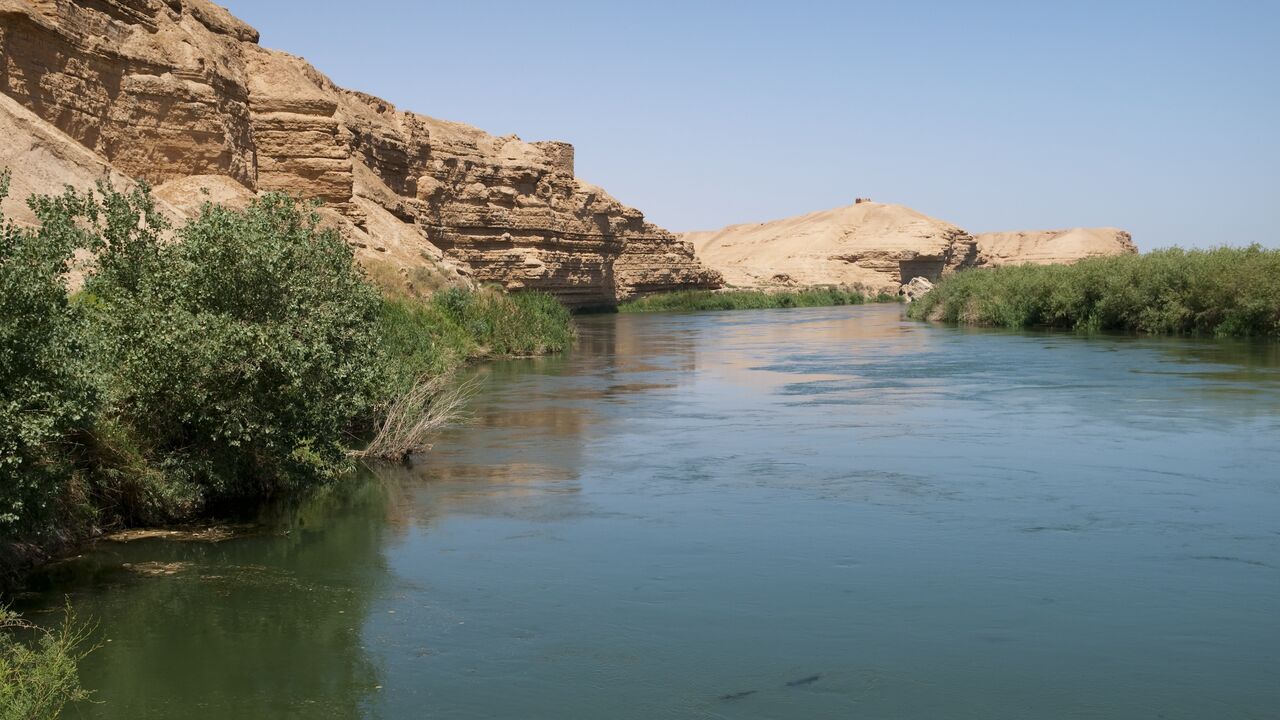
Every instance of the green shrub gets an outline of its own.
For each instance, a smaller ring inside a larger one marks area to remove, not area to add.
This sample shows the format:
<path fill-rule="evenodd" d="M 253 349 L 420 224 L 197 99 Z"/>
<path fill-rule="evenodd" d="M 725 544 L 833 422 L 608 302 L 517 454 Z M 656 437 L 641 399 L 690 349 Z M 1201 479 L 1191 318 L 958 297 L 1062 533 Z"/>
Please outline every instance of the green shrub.
<path fill-rule="evenodd" d="M 381 314 L 381 337 L 388 361 L 387 374 L 393 393 L 406 391 L 422 376 L 449 372 L 468 360 L 533 355 L 564 351 L 572 344 L 574 333 L 571 317 L 563 305 L 551 295 L 534 292 L 507 294 L 490 287 L 474 290 L 451 288 L 436 293 L 426 300 L 400 297 L 384 299 Z"/>
<path fill-rule="evenodd" d="M 59 198 L 35 199 L 29 204 L 42 222 L 38 229 L 22 229 L 0 215 L 0 540 L 45 535 L 69 476 L 73 431 L 92 422 L 99 400 L 86 360 L 83 327 L 78 309 L 69 304 L 64 284 L 73 253 L 85 240 L 85 233 L 73 220 L 84 211 L 85 199 L 71 192 Z M 0 176 L 0 201 L 7 195 L 8 175 Z"/>
<path fill-rule="evenodd" d="M 41 630 L 21 621 L 12 613 L 0 606 L 0 720 L 57 720 L 66 704 L 88 699 L 90 694 L 81 687 L 76 664 L 87 654 L 84 643 L 89 633 L 87 628 L 77 625 L 69 609 L 62 625 L 52 630 Z M 19 632 L 32 637 L 24 642 L 14 634 Z"/>
<path fill-rule="evenodd" d="M 263 496 L 333 477 L 348 466 L 343 440 L 354 419 L 368 414 L 379 397 L 378 295 L 355 267 L 351 250 L 335 232 L 318 229 L 318 218 L 285 195 L 268 195 L 241 212 L 210 205 L 178 232 L 179 242 L 165 243 L 149 195 L 143 190 L 126 195 L 104 192 L 105 222 L 98 258 L 100 268 L 85 284 L 84 303 L 90 313 L 99 363 L 108 375 L 110 409 L 163 474 L 169 495 L 182 508 L 212 499 Z"/>
<path fill-rule="evenodd" d="M 435 303 L 411 298 L 388 298 L 383 301 L 380 318 L 382 342 L 387 358 L 389 394 L 410 388 L 420 376 L 443 374 L 456 368 L 477 352 L 476 342 L 448 314 Z"/>
<path fill-rule="evenodd" d="M 869 301 L 880 302 L 898 302 L 897 296 L 882 294 L 870 298 L 861 291 L 835 287 L 817 287 L 793 291 L 702 291 L 690 290 L 649 296 L 625 302 L 618 306 L 618 311 L 626 313 L 760 309 L 834 306 L 863 304 Z"/>
<path fill-rule="evenodd" d="M 513 357 L 537 355 L 566 350 L 573 340 L 572 322 L 568 311 L 555 297 L 544 293 L 524 292 L 508 294 L 496 289 L 469 291 L 452 288 L 433 296 L 433 301 L 474 339 L 477 346 L 472 357 Z"/>
<path fill-rule="evenodd" d="M 1019 328 L 1040 326 L 1091 330 L 1129 331 L 1157 334 L 1203 334 L 1223 336 L 1280 336 L 1280 250 L 1266 250 L 1257 246 L 1186 251 L 1174 248 L 1142 255 L 1087 259 L 1071 266 L 1020 266 L 968 270 L 942 280 L 935 289 L 911 305 L 910 317 L 957 323 Z"/>
<path fill-rule="evenodd" d="M 316 214 L 283 195 L 267 195 L 240 212 L 207 204 L 196 218 L 175 232 L 162 220 L 145 185 L 125 193 L 100 185 L 98 194 L 67 190 L 63 195 L 30 199 L 39 226 L 24 230 L 0 217 L 0 579 L 6 578 L 36 546 L 82 534 L 92 526 L 154 523 L 190 517 L 214 501 L 261 498 L 336 477 L 350 466 L 350 444 L 374 427 L 386 427 L 389 410 L 425 407 L 425 395 L 447 397 L 438 379 L 469 359 L 528 355 L 564 350 L 574 338 L 570 315 L 556 299 L 539 293 L 506 294 L 494 289 L 440 291 L 429 298 L 406 296 L 384 300 L 366 279 L 347 244 L 333 231 L 321 230 Z M 91 251 L 94 260 L 81 290 L 68 296 L 76 250 Z"/>

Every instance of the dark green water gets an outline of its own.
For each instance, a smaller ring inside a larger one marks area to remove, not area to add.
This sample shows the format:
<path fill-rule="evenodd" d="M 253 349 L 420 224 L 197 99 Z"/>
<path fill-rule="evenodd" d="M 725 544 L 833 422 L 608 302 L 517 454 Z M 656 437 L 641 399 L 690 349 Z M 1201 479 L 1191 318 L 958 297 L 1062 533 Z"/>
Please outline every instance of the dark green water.
<path fill-rule="evenodd" d="M 686 315 L 602 316 L 583 319 L 579 348 L 563 358 L 491 364 L 470 425 L 444 435 L 419 466 L 387 471 L 273 513 L 260 532 L 218 543 L 150 541 L 107 545 L 52 570 L 41 603 L 57 605 L 66 592 L 81 615 L 98 620 L 102 645 L 83 672 L 101 702 L 70 714 L 90 718 L 1017 718 L 1277 718 L 1280 710 L 1280 345 L 962 331 L 903 322 L 898 306 Z"/>

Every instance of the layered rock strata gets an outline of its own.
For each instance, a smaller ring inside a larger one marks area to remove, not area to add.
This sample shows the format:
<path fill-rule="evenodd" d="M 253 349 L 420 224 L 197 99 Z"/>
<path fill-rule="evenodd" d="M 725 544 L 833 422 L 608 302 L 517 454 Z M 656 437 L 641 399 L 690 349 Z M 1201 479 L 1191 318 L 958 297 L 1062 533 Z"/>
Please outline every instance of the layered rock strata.
<path fill-rule="evenodd" d="M 226 198 L 239 194 L 227 179 L 249 194 L 280 190 L 322 200 L 329 220 L 345 232 L 366 263 L 395 265 L 402 274 L 443 261 L 478 281 L 553 292 L 572 305 L 607 304 L 650 291 L 718 287 L 721 278 L 694 259 L 693 248 L 596 187 L 575 179 L 573 146 L 558 142 L 525 142 L 514 136 L 496 137 L 472 127 L 402 111 L 381 99 L 340 88 L 302 59 L 258 46 L 258 32 L 207 0 L 0 0 L 0 91 L 123 174 L 162 186 L 171 204 L 194 206 L 200 199 L 182 195 L 214 186 Z M 19 175 L 31 169 L 20 161 L 11 168 Z"/>

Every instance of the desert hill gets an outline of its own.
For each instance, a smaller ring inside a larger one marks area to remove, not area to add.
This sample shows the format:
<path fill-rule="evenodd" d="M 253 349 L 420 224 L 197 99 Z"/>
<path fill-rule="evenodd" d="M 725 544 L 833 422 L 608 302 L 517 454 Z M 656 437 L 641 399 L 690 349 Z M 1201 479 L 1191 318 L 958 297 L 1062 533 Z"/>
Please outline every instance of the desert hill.
<path fill-rule="evenodd" d="M 693 243 L 698 258 L 723 274 L 727 283 L 741 287 L 765 287 L 773 285 L 812 285 L 819 284 L 862 285 L 874 291 L 896 292 L 904 281 L 916 276 L 932 277 L 977 263 L 977 241 L 960 228 L 903 206 L 871 202 L 860 202 L 852 205 L 764 223 L 735 225 L 716 231 L 686 233 L 683 238 Z"/>
<path fill-rule="evenodd" d="M 1119 228 L 1102 228 L 1080 228 L 1046 231 L 1020 231 L 983 233 L 976 236 L 980 253 L 988 265 L 995 266 L 1011 264 L 1060 264 L 1071 263 L 1089 257 L 1138 253 L 1129 233 Z"/>
<path fill-rule="evenodd" d="M 716 231 L 683 233 L 682 238 L 692 243 L 698 259 L 721 273 L 729 285 L 748 288 L 818 285 L 861 285 L 873 292 L 897 293 L 900 286 L 915 277 L 936 278 L 962 268 L 1024 263 L 1070 263 L 1086 257 L 1137 252 L 1128 233 L 1112 228 L 982 234 L 976 237 L 950 223 L 929 216 L 904 206 L 860 200 L 851 205 L 763 223 L 732 225 Z"/>

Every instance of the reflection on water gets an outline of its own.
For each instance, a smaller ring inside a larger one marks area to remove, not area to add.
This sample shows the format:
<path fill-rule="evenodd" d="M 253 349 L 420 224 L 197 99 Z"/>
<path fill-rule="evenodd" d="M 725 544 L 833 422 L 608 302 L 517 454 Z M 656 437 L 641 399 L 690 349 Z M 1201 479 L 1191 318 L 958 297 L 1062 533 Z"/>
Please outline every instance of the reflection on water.
<path fill-rule="evenodd" d="M 360 718 L 379 682 L 375 665 L 361 647 L 361 629 L 372 599 L 388 581 L 379 546 L 388 541 L 386 485 L 376 482 L 362 482 L 321 492 L 295 507 L 274 508 L 261 530 L 219 542 L 174 542 L 161 539 L 101 544 L 91 553 L 56 565 L 38 580 L 47 597 L 60 601 L 62 592 L 70 593 L 79 615 L 99 623 L 98 648 L 85 662 L 81 673 L 100 701 L 68 713 L 72 717 L 147 718 Z"/>
<path fill-rule="evenodd" d="M 484 380 L 469 423 L 442 434 L 431 454 L 280 511 L 255 535 L 215 544 L 148 542 L 102 548 L 53 572 L 41 602 L 53 606 L 62 592 L 101 622 L 105 645 L 85 670 L 104 702 L 80 712 L 101 718 L 221 717 L 674 718 L 1132 718 L 1263 718 L 1280 706 L 1280 523 L 1280 350 L 1273 344 L 960 330 L 905 322 L 895 306 L 711 314 L 584 317 L 578 349 L 562 357 L 495 363 L 474 370 Z"/>

